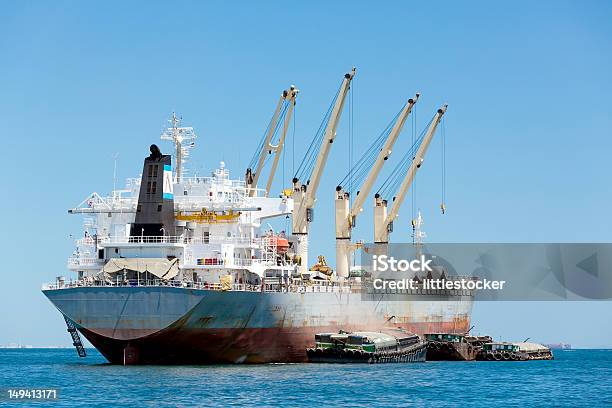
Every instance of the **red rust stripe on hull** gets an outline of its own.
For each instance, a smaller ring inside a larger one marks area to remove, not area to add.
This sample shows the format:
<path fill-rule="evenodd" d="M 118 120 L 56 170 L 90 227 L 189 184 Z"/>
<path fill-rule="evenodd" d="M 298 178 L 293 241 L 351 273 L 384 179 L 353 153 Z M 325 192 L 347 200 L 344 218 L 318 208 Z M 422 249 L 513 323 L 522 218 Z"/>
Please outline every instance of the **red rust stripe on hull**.
<path fill-rule="evenodd" d="M 315 334 L 321 332 L 334 332 L 341 329 L 351 331 L 378 331 L 381 327 L 362 326 L 346 327 L 327 326 L 327 327 L 218 329 L 212 328 L 186 328 L 176 327 L 134 340 L 127 341 L 114 339 L 100 335 L 86 329 L 80 329 L 84 336 L 113 364 L 207 364 L 230 363 L 298 363 L 307 361 L 306 348 L 313 345 Z M 421 333 L 425 331 L 438 332 L 466 332 L 469 326 L 469 319 L 463 321 L 432 323 L 414 323 L 406 325 L 397 325 L 413 332 Z"/>

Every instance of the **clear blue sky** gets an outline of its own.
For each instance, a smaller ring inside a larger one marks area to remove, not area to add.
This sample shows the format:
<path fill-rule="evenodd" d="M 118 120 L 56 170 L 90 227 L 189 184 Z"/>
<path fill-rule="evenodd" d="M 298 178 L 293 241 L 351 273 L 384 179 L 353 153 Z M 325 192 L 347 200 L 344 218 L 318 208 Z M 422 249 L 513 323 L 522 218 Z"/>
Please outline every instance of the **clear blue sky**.
<path fill-rule="evenodd" d="M 68 235 L 80 233 L 81 218 L 65 213 L 93 190 L 104 194 L 112 188 L 113 154 L 119 152 L 118 179 L 138 175 L 149 144 L 158 142 L 160 131 L 172 110 L 178 111 L 200 136 L 192 161 L 199 173 L 208 173 L 222 160 L 240 178 L 271 115 L 280 91 L 294 82 L 300 89 L 296 117 L 296 162 L 315 131 L 344 73 L 354 65 L 358 70 L 354 83 L 355 156 L 364 149 L 412 94 L 421 91 L 416 120 L 420 129 L 441 103 L 447 101 L 447 215 L 440 216 L 440 139 L 435 140 L 417 182 L 417 206 L 423 210 L 429 242 L 610 242 L 612 237 L 610 171 L 612 132 L 609 97 L 612 93 L 612 5 L 607 1 L 485 2 L 251 2 L 3 2 L 1 6 L 0 45 L 0 111 L 4 172 L 0 210 L 3 222 L 0 303 L 0 345 L 11 342 L 40 345 L 71 343 L 60 316 L 40 292 L 40 284 L 66 272 L 65 260 L 74 248 Z M 612 303 L 517 303 L 475 304 L 474 319 L 478 331 L 510 339 L 530 337 L 542 341 L 568 341 L 581 346 L 612 346 Z M 324 253 L 334 259 L 333 190 L 348 168 L 348 115 L 344 115 L 318 200 L 310 255 Z M 406 201 L 392 239 L 397 242 L 410 240 L 411 200 Z M 366 209 L 354 238 L 371 241 L 371 212 Z M 410 131 L 408 126 L 393 156 L 409 147 Z M 285 161 L 285 180 L 289 183 L 292 158 L 290 140 Z"/>

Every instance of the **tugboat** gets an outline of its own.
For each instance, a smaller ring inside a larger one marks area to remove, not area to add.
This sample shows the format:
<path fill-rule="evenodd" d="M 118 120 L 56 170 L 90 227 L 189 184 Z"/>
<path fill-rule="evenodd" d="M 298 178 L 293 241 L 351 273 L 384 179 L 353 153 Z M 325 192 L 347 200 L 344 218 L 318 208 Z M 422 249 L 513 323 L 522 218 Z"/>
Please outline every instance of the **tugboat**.
<path fill-rule="evenodd" d="M 420 340 L 419 336 L 402 330 L 388 330 L 384 332 L 347 332 L 341 331 L 337 333 L 320 333 L 315 335 L 315 346 L 307 349 L 308 361 L 315 363 L 398 363 L 407 362 L 426 362 L 427 345 Z"/>

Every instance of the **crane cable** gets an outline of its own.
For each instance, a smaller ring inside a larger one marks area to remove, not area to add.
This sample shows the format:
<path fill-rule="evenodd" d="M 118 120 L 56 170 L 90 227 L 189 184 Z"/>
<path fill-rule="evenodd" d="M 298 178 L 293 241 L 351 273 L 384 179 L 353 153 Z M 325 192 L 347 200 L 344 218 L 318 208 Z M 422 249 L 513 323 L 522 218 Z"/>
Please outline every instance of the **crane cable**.
<path fill-rule="evenodd" d="M 296 111 L 297 109 L 294 103 L 292 130 L 291 142 L 292 148 L 292 156 L 291 160 L 292 160 L 291 174 L 295 174 L 295 146 L 296 124 Z M 285 218 L 285 231 L 289 231 L 289 221 L 290 217 L 288 213 Z M 283 182 L 282 187 L 283 189 L 286 187 L 283 168 Z M 284 194 L 284 189 L 282 193 Z"/>
<path fill-rule="evenodd" d="M 422 142 L 428 129 L 435 117 L 435 114 L 417 138 L 409 150 L 404 155 L 400 161 L 392 171 L 377 192 L 380 196 L 384 197 L 397 191 L 407 173 L 409 167 L 415 157 L 416 153 Z"/>
<path fill-rule="evenodd" d="M 291 146 L 292 150 L 291 157 L 291 174 L 294 174 L 295 166 L 295 145 L 296 123 L 296 110 L 297 110 L 295 102 L 294 102 L 292 122 Z M 285 159 L 285 154 L 287 149 L 283 149 L 283 161 L 282 170 L 283 174 L 282 179 L 282 186 L 283 192 L 286 187 L 286 182 Z"/>
<path fill-rule="evenodd" d="M 264 142 L 267 134 L 269 130 L 272 123 L 272 118 L 271 118 L 262 136 L 259 141 L 252 157 L 249 163 L 248 168 L 253 169 L 257 162 L 262 152 Z"/>
<path fill-rule="evenodd" d="M 441 175 L 442 180 L 441 193 L 441 206 L 440 204 L 441 213 L 444 215 L 446 211 L 446 204 L 445 206 L 446 198 L 446 191 L 445 193 L 446 185 L 446 138 L 445 119 L 443 116 L 441 123 L 441 160 L 442 164 Z"/>
<path fill-rule="evenodd" d="M 417 198 L 416 191 L 416 174 L 413 181 L 413 183 L 411 193 L 411 204 L 412 219 L 413 221 L 416 217 L 416 202 Z M 417 130 L 416 119 L 416 111 L 415 114 L 412 119 L 413 119 L 412 126 L 412 137 L 413 145 L 415 142 L 416 134 Z"/>
<path fill-rule="evenodd" d="M 268 152 L 264 147 L 265 140 L 268 133 L 274 117 L 272 117 L 269 122 L 267 127 L 259 142 L 256 150 L 249 164 L 248 168 L 253 170 L 262 154 L 266 154 L 267 156 L 264 162 L 264 168 L 267 163 L 270 156 L 272 156 Z M 285 100 L 282 105 L 281 110 L 279 114 L 277 122 L 273 131 L 272 137 L 270 139 L 270 144 L 274 144 L 276 137 L 281 126 L 283 122 L 289 107 L 289 101 Z"/>
<path fill-rule="evenodd" d="M 282 182 L 281 186 L 285 187 L 285 176 L 286 178 L 285 171 L 285 164 L 286 148 L 283 148 L 282 151 L 282 162 L 281 167 L 282 167 L 281 171 L 282 175 Z"/>
<path fill-rule="evenodd" d="M 353 165 L 354 145 L 354 93 L 353 86 L 350 86 L 349 91 L 350 92 L 349 99 L 349 150 L 350 154 L 349 159 L 349 174 L 351 174 Z M 352 207 L 353 193 L 353 185 L 352 180 L 349 185 L 349 208 Z M 349 264 L 352 257 L 354 267 L 355 257 L 349 256 Z M 350 270 L 350 264 L 349 266 L 349 272 Z"/>
<path fill-rule="evenodd" d="M 278 132 L 281 127 L 281 124 L 284 122 L 286 114 L 288 110 L 289 105 L 287 102 L 282 108 L 275 128 L 272 136 L 269 143 L 272 145 L 277 147 L 280 142 L 280 136 L 278 136 Z M 263 163 L 262 169 L 266 167 L 270 160 L 272 155 L 270 150 L 265 150 L 261 153 L 266 155 L 264 161 L 264 165 Z"/>
<path fill-rule="evenodd" d="M 349 152 L 349 162 L 348 166 L 349 170 L 349 175 L 353 176 L 352 175 L 353 159 L 353 150 L 354 146 L 353 133 L 353 121 L 354 117 L 353 106 L 353 91 L 352 86 L 349 89 L 349 141 L 348 146 Z M 350 177 L 351 181 L 349 183 L 349 208 L 352 203 L 352 194 L 353 186 L 352 177 Z"/>
<path fill-rule="evenodd" d="M 291 174 L 295 174 L 295 145 L 296 125 L 296 109 L 294 106 L 293 119 L 292 140 L 292 167 Z"/>
<path fill-rule="evenodd" d="M 381 186 L 377 192 L 380 196 L 385 197 L 394 194 L 399 187 L 405 175 L 410 164 L 413 160 L 419 145 L 422 139 L 418 139 L 415 143 L 406 153 L 394 168 L 391 173 Z"/>
<path fill-rule="evenodd" d="M 347 183 L 352 184 L 360 185 L 368 174 L 375 162 L 378 154 L 382 148 L 388 136 L 396 122 L 403 108 L 397 113 L 382 132 L 377 137 L 363 154 L 351 168 L 348 174 L 342 179 L 338 185 L 341 186 Z"/>
<path fill-rule="evenodd" d="M 330 119 L 331 113 L 334 105 L 340 92 L 341 84 L 330 105 L 329 106 L 317 131 L 313 137 L 307 150 L 297 170 L 294 174 L 294 179 L 303 179 L 307 176 L 307 183 L 311 175 L 319 152 L 321 143 L 324 137 L 326 125 L 327 125 Z"/>

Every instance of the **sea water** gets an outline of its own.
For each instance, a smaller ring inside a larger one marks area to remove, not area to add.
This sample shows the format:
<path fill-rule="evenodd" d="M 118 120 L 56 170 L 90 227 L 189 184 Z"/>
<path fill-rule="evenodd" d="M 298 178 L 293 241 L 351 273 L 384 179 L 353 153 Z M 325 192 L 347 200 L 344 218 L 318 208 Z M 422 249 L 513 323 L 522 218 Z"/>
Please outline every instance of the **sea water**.
<path fill-rule="evenodd" d="M 108 364 L 104 358 L 94 350 L 89 350 L 86 358 L 78 358 L 74 349 L 1 349 L 0 354 L 0 389 L 6 394 L 9 389 L 57 389 L 57 399 L 44 401 L 11 401 L 4 395 L 0 397 L 0 405 L 31 406 L 142 406 L 167 407 L 182 406 L 341 406 L 345 407 L 396 406 L 470 407 L 505 406 L 612 406 L 612 350 L 586 350 L 556 351 L 554 361 L 504 362 L 436 362 L 370 365 L 366 364 L 285 364 L 198 366 L 117 366 Z"/>

